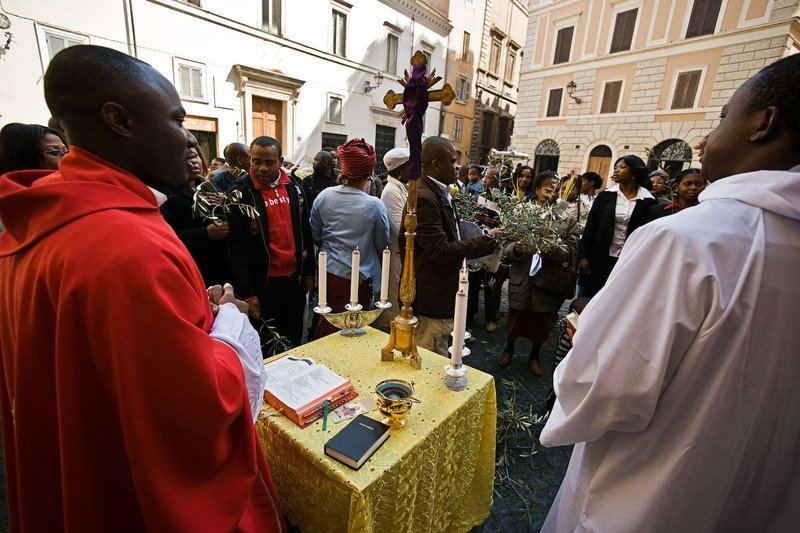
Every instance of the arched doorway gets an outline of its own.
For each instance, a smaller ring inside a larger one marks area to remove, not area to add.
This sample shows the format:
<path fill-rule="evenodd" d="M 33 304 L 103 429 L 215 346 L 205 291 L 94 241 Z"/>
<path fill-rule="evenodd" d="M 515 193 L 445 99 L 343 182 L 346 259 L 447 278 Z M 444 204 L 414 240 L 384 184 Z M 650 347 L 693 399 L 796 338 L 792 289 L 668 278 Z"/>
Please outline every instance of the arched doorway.
<path fill-rule="evenodd" d="M 534 173 L 549 171 L 557 172 L 560 155 L 560 149 L 558 144 L 553 139 L 546 139 L 539 144 L 535 150 Z"/>
<path fill-rule="evenodd" d="M 603 144 L 596 146 L 590 151 L 587 166 L 587 172 L 595 172 L 603 178 L 603 187 L 604 187 L 609 174 L 611 162 L 612 154 L 611 148 Z"/>
<path fill-rule="evenodd" d="M 669 139 L 658 144 L 649 152 L 648 167 L 651 171 L 661 168 L 667 172 L 671 177 L 675 177 L 682 170 L 690 166 L 692 159 L 692 150 L 689 144 L 682 140 L 678 139 Z"/>

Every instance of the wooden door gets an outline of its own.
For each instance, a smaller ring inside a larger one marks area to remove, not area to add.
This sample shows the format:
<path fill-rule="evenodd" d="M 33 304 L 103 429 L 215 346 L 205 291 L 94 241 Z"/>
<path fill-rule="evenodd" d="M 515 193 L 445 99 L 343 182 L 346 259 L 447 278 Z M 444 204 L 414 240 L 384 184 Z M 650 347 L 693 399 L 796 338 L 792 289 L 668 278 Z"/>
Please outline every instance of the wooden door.
<path fill-rule="evenodd" d="M 602 190 L 606 188 L 606 184 L 609 177 L 612 153 L 610 148 L 604 145 L 597 146 L 590 152 L 586 172 L 595 172 L 601 176 L 603 180 Z"/>
<path fill-rule="evenodd" d="M 253 101 L 252 121 L 253 125 L 253 138 L 264 135 L 272 137 L 283 143 L 284 142 L 283 129 L 284 125 L 283 114 L 283 103 L 280 101 L 254 96 Z"/>

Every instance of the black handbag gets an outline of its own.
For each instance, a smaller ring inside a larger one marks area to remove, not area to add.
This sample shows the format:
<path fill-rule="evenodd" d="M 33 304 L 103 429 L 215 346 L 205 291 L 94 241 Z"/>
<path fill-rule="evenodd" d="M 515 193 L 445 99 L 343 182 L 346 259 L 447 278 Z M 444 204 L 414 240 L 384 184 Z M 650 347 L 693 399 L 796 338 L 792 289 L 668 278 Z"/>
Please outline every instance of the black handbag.
<path fill-rule="evenodd" d="M 578 273 L 572 261 L 560 262 L 548 258 L 542 257 L 542 265 L 539 270 L 534 276 L 533 282 L 536 288 L 557 294 L 565 298 L 571 298 L 575 295 L 575 291 L 578 277 Z"/>

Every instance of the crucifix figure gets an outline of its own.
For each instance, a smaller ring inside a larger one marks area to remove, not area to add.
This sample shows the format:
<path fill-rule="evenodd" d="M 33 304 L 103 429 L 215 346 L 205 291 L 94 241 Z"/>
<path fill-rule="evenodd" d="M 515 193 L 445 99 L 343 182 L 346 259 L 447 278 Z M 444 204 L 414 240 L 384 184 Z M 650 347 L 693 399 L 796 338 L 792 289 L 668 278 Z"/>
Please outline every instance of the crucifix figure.
<path fill-rule="evenodd" d="M 427 76 L 427 58 L 421 51 L 417 51 L 410 60 L 413 72 L 404 71 L 404 79 L 399 81 L 404 88 L 402 95 L 389 90 L 383 100 L 388 109 L 393 109 L 399 104 L 403 104 L 403 109 L 398 115 L 405 125 L 410 152 L 408 194 L 404 224 L 406 240 L 402 274 L 399 295 L 403 305 L 399 315 L 392 321 L 389 344 L 381 350 L 382 361 L 393 361 L 395 350 L 408 357 L 413 368 L 421 369 L 421 359 L 417 349 L 417 333 L 418 319 L 414 316 L 411 306 L 416 296 L 416 284 L 414 266 L 414 242 L 416 226 L 417 181 L 421 174 L 421 155 L 422 135 L 424 128 L 424 115 L 429 102 L 441 101 L 442 105 L 449 105 L 456 97 L 451 85 L 446 84 L 439 90 L 428 90 L 442 79 L 433 71 Z"/>

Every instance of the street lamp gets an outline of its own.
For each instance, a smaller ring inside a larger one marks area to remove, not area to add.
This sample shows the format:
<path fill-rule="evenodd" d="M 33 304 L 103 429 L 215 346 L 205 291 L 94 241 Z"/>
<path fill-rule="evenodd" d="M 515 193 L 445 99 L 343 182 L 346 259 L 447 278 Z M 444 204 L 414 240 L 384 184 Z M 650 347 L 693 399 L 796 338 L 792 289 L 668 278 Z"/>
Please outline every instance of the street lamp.
<path fill-rule="evenodd" d="M 566 85 L 567 95 L 574 100 L 576 104 L 581 104 L 582 102 L 581 98 L 574 96 L 575 91 L 577 88 L 577 86 L 573 79 Z"/>
<path fill-rule="evenodd" d="M 364 90 L 365 94 L 368 93 L 377 88 L 382 84 L 384 77 L 379 70 L 374 76 L 375 85 L 373 85 L 367 80 L 364 81 Z"/>

